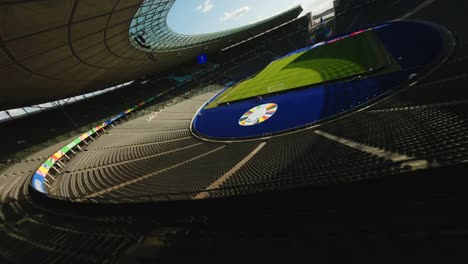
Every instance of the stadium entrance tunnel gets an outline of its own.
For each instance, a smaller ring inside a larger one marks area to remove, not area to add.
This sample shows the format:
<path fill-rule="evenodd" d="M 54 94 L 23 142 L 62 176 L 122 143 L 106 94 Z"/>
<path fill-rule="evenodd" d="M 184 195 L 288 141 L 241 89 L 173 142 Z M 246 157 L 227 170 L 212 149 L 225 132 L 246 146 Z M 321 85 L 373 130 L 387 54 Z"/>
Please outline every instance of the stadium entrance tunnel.
<path fill-rule="evenodd" d="M 199 137 L 216 140 L 240 140 L 261 138 L 318 125 L 335 118 L 349 114 L 380 101 L 400 90 L 412 86 L 446 60 L 454 48 L 455 43 L 452 34 L 441 26 L 421 21 L 394 21 L 341 36 L 291 53 L 274 61 L 259 73 L 226 88 L 213 98 L 197 113 L 192 123 L 192 132 Z"/>

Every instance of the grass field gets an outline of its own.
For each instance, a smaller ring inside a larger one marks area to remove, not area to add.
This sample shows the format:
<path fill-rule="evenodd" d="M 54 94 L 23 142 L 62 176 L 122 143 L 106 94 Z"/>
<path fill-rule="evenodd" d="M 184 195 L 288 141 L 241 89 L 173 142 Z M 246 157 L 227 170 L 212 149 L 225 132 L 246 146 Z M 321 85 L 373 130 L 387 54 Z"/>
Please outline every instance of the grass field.
<path fill-rule="evenodd" d="M 282 91 L 347 77 L 367 72 L 370 68 L 377 69 L 390 64 L 394 64 L 394 59 L 389 56 L 380 40 L 371 30 L 370 31 L 307 51 L 292 55 L 288 57 L 274 61 L 258 74 L 254 77 L 242 82 L 226 91 L 210 104 L 207 108 L 211 108 L 223 103 L 229 102 Z"/>

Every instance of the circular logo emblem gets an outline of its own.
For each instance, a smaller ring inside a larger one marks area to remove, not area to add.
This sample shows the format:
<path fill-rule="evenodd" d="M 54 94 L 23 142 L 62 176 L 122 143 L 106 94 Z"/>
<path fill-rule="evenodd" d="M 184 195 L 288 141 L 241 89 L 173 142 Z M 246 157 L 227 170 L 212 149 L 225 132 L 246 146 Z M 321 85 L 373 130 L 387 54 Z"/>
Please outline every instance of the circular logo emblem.
<path fill-rule="evenodd" d="M 259 124 L 266 121 L 267 120 L 273 116 L 276 112 L 279 106 L 273 103 L 268 103 L 270 104 L 266 104 L 260 105 L 251 109 L 244 114 L 239 120 L 239 125 L 244 126 L 251 126 Z"/>

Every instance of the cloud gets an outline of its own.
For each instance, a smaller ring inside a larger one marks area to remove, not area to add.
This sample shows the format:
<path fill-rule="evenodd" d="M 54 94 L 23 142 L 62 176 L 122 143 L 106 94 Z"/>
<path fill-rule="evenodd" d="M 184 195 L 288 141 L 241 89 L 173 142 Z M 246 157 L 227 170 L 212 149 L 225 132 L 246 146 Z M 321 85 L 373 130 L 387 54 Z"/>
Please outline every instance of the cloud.
<path fill-rule="evenodd" d="M 211 11 L 214 7 L 213 2 L 212 4 L 212 0 L 206 0 L 203 5 L 198 5 L 196 9 L 201 12 L 203 13 L 207 13 Z"/>
<path fill-rule="evenodd" d="M 235 20 L 239 18 L 250 11 L 250 7 L 246 6 L 243 6 L 231 12 L 224 12 L 224 15 L 220 20 L 224 22 L 224 21 Z"/>

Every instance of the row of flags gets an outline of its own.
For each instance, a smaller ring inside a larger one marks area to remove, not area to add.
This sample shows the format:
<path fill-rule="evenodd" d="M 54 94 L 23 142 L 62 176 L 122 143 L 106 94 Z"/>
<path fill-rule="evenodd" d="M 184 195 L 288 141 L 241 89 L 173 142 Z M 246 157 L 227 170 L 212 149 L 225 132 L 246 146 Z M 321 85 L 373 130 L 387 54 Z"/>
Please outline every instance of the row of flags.
<path fill-rule="evenodd" d="M 81 135 L 77 138 L 71 142 L 55 153 L 40 166 L 35 173 L 32 180 L 33 187 L 38 191 L 43 193 L 47 193 L 44 182 L 49 172 L 58 161 L 74 148 L 83 142 L 87 139 L 94 135 L 99 131 L 105 128 L 110 125 L 117 120 L 125 116 L 149 103 L 157 98 L 157 96 L 154 96 L 139 104 L 117 115 L 105 122 L 99 125 L 87 132 Z"/>

